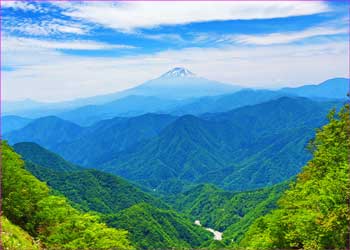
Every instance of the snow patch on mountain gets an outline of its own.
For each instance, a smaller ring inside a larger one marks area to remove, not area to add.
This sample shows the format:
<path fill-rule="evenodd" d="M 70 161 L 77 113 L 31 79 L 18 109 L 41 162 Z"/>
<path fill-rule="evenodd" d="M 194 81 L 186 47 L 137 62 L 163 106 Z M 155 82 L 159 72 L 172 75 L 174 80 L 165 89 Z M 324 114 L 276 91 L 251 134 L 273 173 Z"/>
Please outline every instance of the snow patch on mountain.
<path fill-rule="evenodd" d="M 162 75 L 160 78 L 170 78 L 187 77 L 196 77 L 196 75 L 187 69 L 185 68 L 180 67 L 176 67 Z"/>

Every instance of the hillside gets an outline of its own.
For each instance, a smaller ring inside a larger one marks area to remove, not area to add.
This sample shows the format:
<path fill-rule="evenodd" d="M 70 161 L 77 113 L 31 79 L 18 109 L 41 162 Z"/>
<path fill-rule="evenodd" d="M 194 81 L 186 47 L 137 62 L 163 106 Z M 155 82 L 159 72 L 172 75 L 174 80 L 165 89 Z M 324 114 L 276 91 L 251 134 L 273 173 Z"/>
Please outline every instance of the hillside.
<path fill-rule="evenodd" d="M 20 154 L 25 161 L 30 161 L 49 169 L 54 170 L 60 172 L 69 172 L 74 171 L 81 170 L 81 168 L 67 161 L 60 156 L 56 154 L 54 154 L 48 150 L 35 143 L 29 142 L 21 142 L 13 145 L 14 150 L 19 154 Z"/>
<path fill-rule="evenodd" d="M 277 201 L 288 186 L 289 182 L 286 182 L 272 186 L 250 191 L 240 192 L 229 192 L 208 184 L 202 184 L 183 193 L 169 197 L 165 196 L 164 199 L 170 203 L 175 209 L 190 216 L 193 221 L 198 220 L 206 227 L 213 228 L 223 233 L 223 239 L 226 244 L 230 244 L 232 240 L 238 242 L 249 227 L 257 218 L 266 214 L 277 206 Z"/>
<path fill-rule="evenodd" d="M 348 179 L 350 167 L 349 168 L 350 129 L 349 104 L 337 115 L 334 112 L 329 115 L 329 123 L 317 132 L 315 139 L 310 144 L 309 149 L 312 151 L 313 157 L 306 165 L 298 176 L 296 181 L 289 190 L 284 193 L 278 203 L 279 207 L 267 215 L 258 219 L 250 228 L 239 245 L 250 249 L 263 248 L 288 248 L 311 249 L 345 249 L 348 238 L 348 226 L 350 222 L 349 199 L 350 188 Z"/>
<path fill-rule="evenodd" d="M 51 187 L 55 190 L 58 191 L 66 197 L 81 209 L 85 211 L 89 211 L 91 210 L 102 213 L 114 213 L 139 203 L 144 202 L 160 207 L 168 207 L 159 200 L 143 192 L 138 188 L 124 180 L 116 176 L 95 170 L 85 170 L 70 172 L 57 172 L 35 164 L 31 162 L 26 162 L 26 169 L 28 170 L 39 179 L 46 182 Z"/>
<path fill-rule="evenodd" d="M 125 231 L 108 228 L 105 224 L 100 222 L 100 218 L 97 215 L 85 214 L 71 207 L 63 197 L 55 196 L 50 194 L 50 190 L 45 183 L 41 182 L 24 169 L 24 163 L 16 153 L 4 142 L 1 144 L 2 154 L 2 203 L 3 215 L 12 223 L 7 225 L 9 229 L 18 236 L 17 242 L 21 244 L 30 245 L 27 233 L 36 240 L 40 240 L 44 248 L 59 249 L 89 249 L 93 248 L 108 249 L 116 248 L 131 249 L 130 243 L 127 238 L 127 232 Z M 19 226 L 22 230 L 18 229 Z"/>
<path fill-rule="evenodd" d="M 107 224 L 113 227 L 126 229 L 130 232 L 132 241 L 135 242 L 138 249 L 159 248 L 157 249 L 176 247 L 199 247 L 203 244 L 204 245 L 211 241 L 212 237 L 212 234 L 197 226 L 195 226 L 193 222 L 182 216 L 174 211 L 161 209 L 153 207 L 149 204 L 141 203 L 126 209 L 114 215 L 107 217 Z"/>
<path fill-rule="evenodd" d="M 40 161 L 40 157 L 32 157 L 26 163 L 25 168 L 39 179 L 46 182 L 56 193 L 62 194 L 69 199 L 73 206 L 84 211 L 103 213 L 103 220 L 108 222 L 111 226 L 129 231 L 131 242 L 134 246 L 146 249 L 153 248 L 159 246 L 189 246 L 187 247 L 199 246 L 200 241 L 210 242 L 212 237 L 210 233 L 196 226 L 187 217 L 176 212 L 163 202 L 140 190 L 139 188 L 116 176 L 95 170 L 82 170 L 60 171 L 54 165 L 55 161 L 51 162 L 45 161 L 46 167 L 38 165 Z M 32 143 L 20 143 L 15 146 L 20 149 L 25 148 L 29 152 L 35 153 L 39 155 L 51 155 L 46 159 L 51 159 L 55 160 L 60 157 L 37 145 Z M 155 218 L 145 224 L 141 223 L 146 213 Z M 127 217 L 120 217 L 129 213 L 129 211 L 134 211 L 134 221 Z M 140 231 L 149 233 L 140 234 Z M 135 211 L 136 206 L 140 208 Z M 170 231 L 174 233 L 169 234 Z"/>
<path fill-rule="evenodd" d="M 35 242 L 32 236 L 31 236 L 25 231 L 21 228 L 11 223 L 5 216 L 1 216 L 1 232 L 2 246 L 4 250 L 18 249 L 33 250 L 38 250 L 42 249 L 39 244 Z"/>

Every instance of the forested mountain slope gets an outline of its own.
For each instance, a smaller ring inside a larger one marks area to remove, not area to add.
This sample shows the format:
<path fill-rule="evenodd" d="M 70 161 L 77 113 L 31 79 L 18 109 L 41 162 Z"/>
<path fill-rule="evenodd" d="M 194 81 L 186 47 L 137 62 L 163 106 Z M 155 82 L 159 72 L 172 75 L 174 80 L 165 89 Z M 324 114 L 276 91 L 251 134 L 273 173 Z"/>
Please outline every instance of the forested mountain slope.
<path fill-rule="evenodd" d="M 313 157 L 302 170 L 293 186 L 286 192 L 279 201 L 279 205 L 278 209 L 274 210 L 269 214 L 257 220 L 250 228 L 239 245 L 252 249 L 261 248 L 287 248 L 310 249 L 345 249 L 348 237 L 350 218 L 349 202 L 350 192 L 349 172 L 350 170 L 350 115 L 349 104 L 336 116 L 333 111 L 329 116 L 329 123 L 317 132 L 315 139 L 312 141 L 309 147 L 312 152 Z"/>
<path fill-rule="evenodd" d="M 255 190 L 242 192 L 231 192 L 223 190 L 209 184 L 201 184 L 181 194 L 175 195 L 163 198 L 172 205 L 176 209 L 181 212 L 190 215 L 193 221 L 198 220 L 206 227 L 213 228 L 223 233 L 224 243 L 229 245 L 233 241 L 238 242 L 249 227 L 257 218 L 266 214 L 273 209 L 277 207 L 277 201 L 285 190 L 287 190 L 290 181 Z"/>
<path fill-rule="evenodd" d="M 202 244 L 212 241 L 212 235 L 203 229 L 194 225 L 192 221 L 187 217 L 176 212 L 159 199 L 152 196 L 142 191 L 138 188 L 124 180 L 116 176 L 96 170 L 88 169 L 74 169 L 67 171 L 63 168 L 59 169 L 55 166 L 56 160 L 61 158 L 53 153 L 33 143 L 20 143 L 15 145 L 15 148 L 20 151 L 26 153 L 26 169 L 53 188 L 56 193 L 62 194 L 69 199 L 73 206 L 84 211 L 91 211 L 100 213 L 104 220 L 110 225 L 119 229 L 130 230 L 129 235 L 132 243 L 136 248 L 149 249 L 157 247 L 198 247 Z M 35 154 L 39 155 L 45 155 L 47 160 L 52 158 L 53 162 L 45 161 L 45 167 L 36 164 L 43 161 L 38 157 L 34 157 Z M 153 219 L 143 223 L 147 216 L 151 216 Z M 133 219 L 127 216 L 131 212 Z M 63 161 L 67 164 L 71 163 Z"/>
<path fill-rule="evenodd" d="M 14 150 L 19 154 L 20 154 L 25 161 L 30 161 L 37 164 L 49 169 L 61 172 L 69 172 L 78 170 L 82 170 L 82 168 L 67 161 L 60 156 L 55 154 L 48 150 L 35 143 L 29 142 L 21 142 L 13 145 Z"/>
<path fill-rule="evenodd" d="M 21 228 L 11 223 L 5 216 L 1 216 L 1 230 L 2 230 L 1 234 L 2 246 L 4 250 L 20 249 L 31 250 L 38 250 L 42 249 L 39 244 L 35 242 L 34 238 Z"/>
<path fill-rule="evenodd" d="M 124 249 L 131 249 L 126 231 L 109 228 L 104 224 L 100 222 L 100 218 L 96 215 L 84 214 L 73 208 L 68 204 L 65 198 L 56 196 L 50 194 L 50 190 L 45 183 L 41 182 L 24 169 L 24 163 L 16 153 L 3 141 L 1 147 L 2 153 L 2 193 L 3 197 L 2 204 L 3 214 L 13 224 L 20 227 L 34 238 L 40 240 L 44 248 L 57 249 L 92 249 L 90 248 L 109 249 L 117 248 Z M 8 224 L 11 230 L 17 231 L 18 241 L 28 246 L 29 242 L 23 238 L 27 235 L 22 231 L 15 228 Z"/>

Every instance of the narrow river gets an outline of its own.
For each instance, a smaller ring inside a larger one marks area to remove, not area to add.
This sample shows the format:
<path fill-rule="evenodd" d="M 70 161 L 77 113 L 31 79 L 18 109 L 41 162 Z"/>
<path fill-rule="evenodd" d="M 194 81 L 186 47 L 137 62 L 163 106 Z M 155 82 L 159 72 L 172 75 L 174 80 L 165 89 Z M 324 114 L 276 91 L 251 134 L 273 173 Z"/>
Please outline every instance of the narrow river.
<path fill-rule="evenodd" d="M 207 231 L 211 232 L 214 236 L 214 240 L 220 240 L 218 241 L 222 240 L 222 234 L 224 233 L 215 230 L 211 228 L 205 228 Z M 202 226 L 200 220 L 195 220 L 194 224 L 200 226 Z"/>

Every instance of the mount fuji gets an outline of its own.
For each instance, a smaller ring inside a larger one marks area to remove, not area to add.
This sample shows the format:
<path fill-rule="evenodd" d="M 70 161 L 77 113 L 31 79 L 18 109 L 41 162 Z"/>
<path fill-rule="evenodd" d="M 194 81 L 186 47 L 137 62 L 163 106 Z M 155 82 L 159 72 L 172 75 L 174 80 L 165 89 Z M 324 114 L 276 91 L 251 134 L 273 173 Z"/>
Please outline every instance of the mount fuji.
<path fill-rule="evenodd" d="M 122 96 L 135 95 L 150 96 L 162 98 L 175 99 L 182 99 L 194 97 L 211 96 L 218 95 L 235 92 L 243 88 L 242 87 L 223 83 L 216 81 L 209 80 L 198 76 L 187 69 L 179 67 L 176 67 L 165 73 L 159 77 L 152 80 L 146 82 L 138 86 L 124 91 L 119 94 L 124 95 Z"/>

